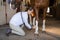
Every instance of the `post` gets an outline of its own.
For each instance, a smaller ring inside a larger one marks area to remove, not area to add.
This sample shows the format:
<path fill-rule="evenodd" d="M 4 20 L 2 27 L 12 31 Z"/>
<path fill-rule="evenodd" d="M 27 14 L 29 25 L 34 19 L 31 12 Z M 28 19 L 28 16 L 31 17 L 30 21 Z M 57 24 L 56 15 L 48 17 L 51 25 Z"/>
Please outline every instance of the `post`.
<path fill-rule="evenodd" d="M 6 0 L 5 5 L 5 10 L 6 22 L 7 25 L 7 9 L 6 11 L 7 7 L 7 4 L 6 6 L 7 2 Z"/>

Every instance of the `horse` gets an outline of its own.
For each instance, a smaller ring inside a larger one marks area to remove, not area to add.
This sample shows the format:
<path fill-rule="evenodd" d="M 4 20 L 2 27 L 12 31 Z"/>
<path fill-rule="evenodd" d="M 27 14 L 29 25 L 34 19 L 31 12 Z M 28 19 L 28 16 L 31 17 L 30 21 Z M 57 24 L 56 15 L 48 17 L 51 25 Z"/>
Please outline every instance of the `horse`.
<path fill-rule="evenodd" d="M 35 30 L 35 34 L 38 34 L 38 23 L 39 19 L 38 14 L 39 16 L 38 12 L 39 14 L 39 9 L 43 9 L 43 23 L 42 28 L 43 26 L 42 31 L 45 31 L 45 26 L 46 16 L 46 12 L 49 5 L 49 0 L 30 0 L 30 4 L 33 9 L 35 10 L 35 15 L 36 13 L 35 17 L 36 15 L 36 23 Z"/>
<path fill-rule="evenodd" d="M 10 5 L 12 9 L 17 9 L 16 12 L 16 13 L 21 11 L 21 5 L 23 0 L 11 0 Z"/>

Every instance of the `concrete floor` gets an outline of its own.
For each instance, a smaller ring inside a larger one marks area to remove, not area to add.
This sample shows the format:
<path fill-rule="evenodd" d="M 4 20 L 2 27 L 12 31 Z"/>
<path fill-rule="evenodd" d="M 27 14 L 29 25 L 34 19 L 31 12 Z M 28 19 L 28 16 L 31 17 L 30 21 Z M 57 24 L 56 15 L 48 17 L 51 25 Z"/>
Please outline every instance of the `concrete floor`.
<path fill-rule="evenodd" d="M 39 35 L 34 35 L 34 30 L 29 30 L 25 28 L 24 29 L 25 33 L 26 31 L 26 35 L 24 36 L 20 36 L 13 34 L 12 34 L 8 37 L 5 35 L 7 27 L 8 28 L 10 27 L 8 25 L 4 25 L 0 26 L 0 40 L 60 40 L 60 20 L 56 20 L 52 18 L 51 18 L 47 20 L 46 21 L 46 32 L 45 33 L 41 31 L 42 27 L 42 20 L 39 21 Z"/>

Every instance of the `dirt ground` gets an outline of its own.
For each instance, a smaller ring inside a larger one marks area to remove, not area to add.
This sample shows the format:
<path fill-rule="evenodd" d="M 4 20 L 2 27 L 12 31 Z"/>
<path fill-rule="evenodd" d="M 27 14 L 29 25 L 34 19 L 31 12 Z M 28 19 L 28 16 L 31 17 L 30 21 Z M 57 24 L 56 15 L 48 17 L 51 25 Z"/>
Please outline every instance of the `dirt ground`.
<path fill-rule="evenodd" d="M 13 34 L 12 35 L 11 33 L 9 37 L 5 35 L 7 27 L 8 29 L 9 27 L 9 25 L 1 25 L 0 28 L 0 40 L 60 40 L 60 20 L 56 20 L 52 18 L 51 18 L 47 20 L 46 21 L 46 30 L 45 31 L 47 32 L 42 32 L 42 20 L 39 21 L 39 35 L 35 35 L 34 32 L 34 30 L 29 30 L 26 28 L 24 28 L 24 30 L 26 34 L 25 36 L 21 36 Z"/>

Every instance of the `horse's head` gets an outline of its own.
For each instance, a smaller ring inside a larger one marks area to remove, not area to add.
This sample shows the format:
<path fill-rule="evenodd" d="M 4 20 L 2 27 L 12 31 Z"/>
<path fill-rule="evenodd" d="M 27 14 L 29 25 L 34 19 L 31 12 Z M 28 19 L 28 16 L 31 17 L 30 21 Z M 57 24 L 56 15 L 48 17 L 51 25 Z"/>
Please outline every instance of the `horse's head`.
<path fill-rule="evenodd" d="M 10 5 L 12 9 L 16 9 L 18 6 L 19 8 L 22 0 L 11 0 L 11 1 Z"/>
<path fill-rule="evenodd" d="M 16 9 L 15 3 L 16 5 L 16 0 L 11 0 L 10 4 L 10 8 L 15 9 Z"/>

